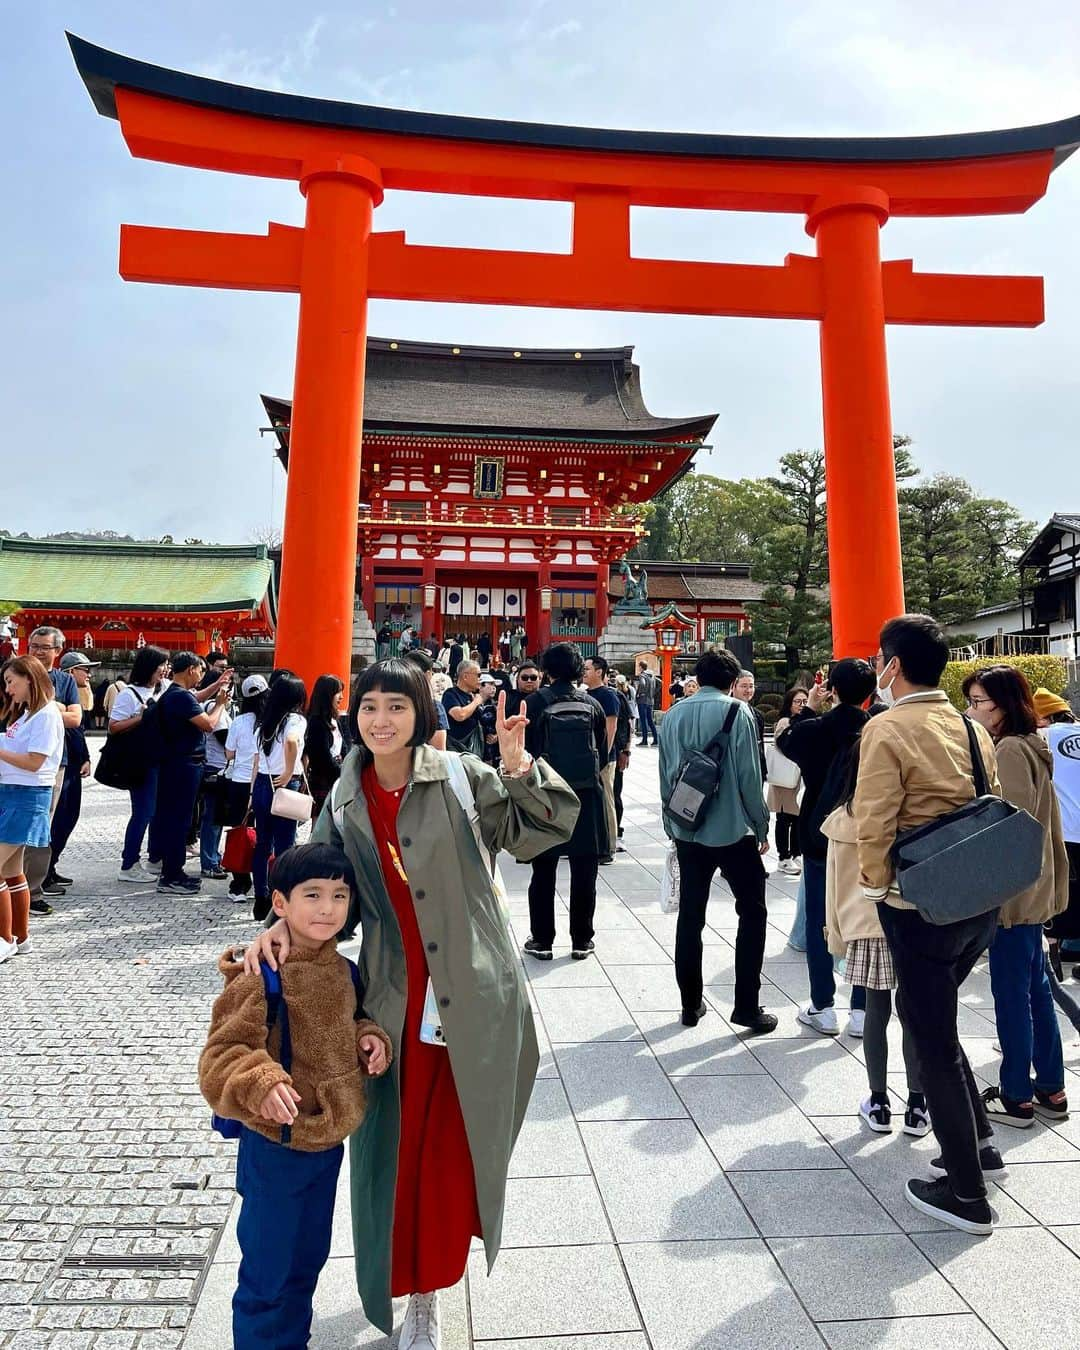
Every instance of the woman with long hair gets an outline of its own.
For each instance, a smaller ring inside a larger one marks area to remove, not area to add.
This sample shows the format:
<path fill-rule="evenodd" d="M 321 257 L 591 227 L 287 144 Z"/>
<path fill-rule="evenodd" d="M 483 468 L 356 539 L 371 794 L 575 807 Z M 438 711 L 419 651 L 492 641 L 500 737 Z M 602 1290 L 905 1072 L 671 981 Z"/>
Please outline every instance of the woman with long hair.
<path fill-rule="evenodd" d="M 273 815 L 272 808 L 274 793 L 279 788 L 299 789 L 307 719 L 301 713 L 308 699 L 304 682 L 295 675 L 284 673 L 272 677 L 262 709 L 256 720 L 257 753 L 252 795 L 256 840 L 252 865 L 254 890 L 253 915 L 260 922 L 270 913 L 271 899 L 268 883 L 268 863 L 271 855 L 278 856 L 296 843 L 297 820 Z"/>
<path fill-rule="evenodd" d="M 438 1291 L 459 1282 L 473 1235 L 484 1239 L 489 1269 L 498 1252 L 509 1160 L 527 1105 L 538 1063 L 537 1042 L 522 971 L 492 884 L 492 855 L 504 847 L 524 862 L 569 838 L 579 809 L 575 793 L 541 761 L 534 762 L 524 749 L 525 715 L 505 717 L 505 694 L 500 695 L 497 723 L 502 769 L 430 747 L 436 717 L 425 674 L 411 662 L 390 659 L 367 668 L 356 681 L 348 719 L 358 735 L 312 837 L 344 849 L 358 878 L 359 902 L 346 927 L 363 926 L 359 961 L 366 1012 L 391 1035 L 394 1051 L 391 1073 L 368 1084 L 367 1117 L 350 1140 L 352 1204 L 358 1287 L 368 1319 L 389 1336 L 393 1326 L 392 1297 L 410 1296 L 399 1350 L 439 1345 Z M 280 921 L 248 947 L 244 964 L 250 973 L 289 954 L 288 928 Z"/>
<path fill-rule="evenodd" d="M 0 703 L 0 799 L 0 962 L 29 951 L 30 891 L 23 868 L 25 847 L 49 848 L 51 801 L 64 746 L 64 724 L 45 665 L 33 657 L 14 657 L 3 665 Z"/>
<path fill-rule="evenodd" d="M 1043 866 L 1037 882 L 1001 907 L 997 931 L 989 952 L 990 975 L 1002 1061 L 998 1086 L 985 1089 L 983 1097 L 990 1120 L 1018 1127 L 1031 1127 L 1037 1115 L 1051 1121 L 1068 1119 L 1061 1037 L 1043 953 L 1043 925 L 1067 908 L 1069 869 L 1059 805 L 1053 784 L 1053 761 L 1050 749 L 1038 732 L 1031 687 L 1022 672 L 1009 665 L 994 665 L 967 676 L 962 685 L 972 718 L 983 725 L 995 742 L 998 773 L 1003 797 L 1038 820 L 1044 831 Z"/>
<path fill-rule="evenodd" d="M 339 715 L 344 697 L 344 683 L 332 673 L 318 676 L 313 688 L 307 711 L 307 725 L 304 749 L 304 763 L 313 800 L 313 820 L 317 817 L 330 790 L 340 774 L 340 767 L 345 747 L 342 727 Z"/>
<path fill-rule="evenodd" d="M 162 854 L 155 816 L 159 773 L 157 764 L 148 765 L 142 785 L 129 789 L 130 813 L 125 833 L 118 881 L 145 885 L 154 881 L 160 871 Z M 115 736 L 129 733 L 141 722 L 147 708 L 158 696 L 168 668 L 169 653 L 160 647 L 149 645 L 136 651 L 128 680 L 116 697 L 109 714 L 108 735 Z M 148 827 L 149 833 L 147 866 L 141 864 L 140 855 Z"/>
<path fill-rule="evenodd" d="M 268 683 L 262 675 L 254 674 L 246 677 L 241 683 L 241 702 L 237 716 L 230 723 L 225 744 L 226 767 L 222 825 L 229 828 L 245 825 L 250 814 L 257 759 L 259 750 L 257 724 L 267 697 Z M 232 871 L 228 894 L 239 903 L 251 891 L 252 881 L 251 872 Z"/>
<path fill-rule="evenodd" d="M 799 837 L 799 806 L 798 793 L 801 781 L 800 769 L 776 748 L 776 742 L 789 725 L 792 717 L 805 708 L 808 696 L 807 689 L 796 685 L 786 691 L 773 732 L 774 743 L 768 754 L 768 808 L 776 815 L 775 836 L 780 871 L 791 876 L 799 876 L 802 870 Z"/>

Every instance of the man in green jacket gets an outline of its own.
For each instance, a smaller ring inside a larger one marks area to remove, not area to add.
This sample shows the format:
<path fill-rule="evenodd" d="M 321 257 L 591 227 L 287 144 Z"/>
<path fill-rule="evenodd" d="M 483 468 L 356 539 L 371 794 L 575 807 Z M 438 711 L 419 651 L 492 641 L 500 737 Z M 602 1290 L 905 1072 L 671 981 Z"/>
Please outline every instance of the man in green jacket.
<path fill-rule="evenodd" d="M 693 698 L 681 700 L 662 719 L 659 738 L 662 803 L 668 802 L 682 762 L 690 752 L 702 752 L 722 729 L 733 704 L 740 710 L 731 727 L 718 788 L 699 827 L 692 831 L 664 813 L 664 827 L 677 849 L 680 879 L 680 899 L 675 958 L 684 1025 L 695 1026 L 708 1009 L 703 1001 L 702 935 L 712 879 L 718 868 L 734 895 L 738 920 L 735 962 L 734 1011 L 729 1021 L 757 1033 L 772 1032 L 778 1019 L 758 1005 L 766 931 L 766 872 L 760 856 L 768 851 L 769 814 L 764 801 L 756 729 L 749 708 L 729 695 L 741 668 L 732 653 L 720 648 L 703 653 L 694 669 L 701 688 Z"/>

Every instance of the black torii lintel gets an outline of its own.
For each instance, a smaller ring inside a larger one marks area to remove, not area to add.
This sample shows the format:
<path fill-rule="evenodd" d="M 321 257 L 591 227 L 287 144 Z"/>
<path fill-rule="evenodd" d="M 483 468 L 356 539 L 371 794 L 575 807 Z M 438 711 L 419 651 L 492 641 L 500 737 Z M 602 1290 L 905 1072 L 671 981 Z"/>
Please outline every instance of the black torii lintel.
<path fill-rule="evenodd" d="M 402 110 L 256 89 L 171 70 L 114 53 L 67 33 L 76 66 L 100 115 L 117 118 L 115 94 L 118 87 L 213 109 L 297 123 L 355 130 L 567 150 L 643 153 L 688 157 L 842 163 L 904 163 L 963 160 L 1053 151 L 1055 168 L 1080 146 L 1080 115 L 1047 124 L 982 132 L 910 137 L 788 137 L 624 130 L 564 126 Z"/>

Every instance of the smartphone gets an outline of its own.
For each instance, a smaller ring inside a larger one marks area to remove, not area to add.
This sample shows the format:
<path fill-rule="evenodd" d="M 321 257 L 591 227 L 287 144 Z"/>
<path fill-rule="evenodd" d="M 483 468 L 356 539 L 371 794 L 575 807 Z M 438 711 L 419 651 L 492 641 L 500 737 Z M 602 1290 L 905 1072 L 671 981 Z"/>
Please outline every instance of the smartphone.
<path fill-rule="evenodd" d="M 819 686 L 823 684 L 824 680 L 824 673 L 819 669 L 815 674 L 814 679 L 814 683 Z"/>

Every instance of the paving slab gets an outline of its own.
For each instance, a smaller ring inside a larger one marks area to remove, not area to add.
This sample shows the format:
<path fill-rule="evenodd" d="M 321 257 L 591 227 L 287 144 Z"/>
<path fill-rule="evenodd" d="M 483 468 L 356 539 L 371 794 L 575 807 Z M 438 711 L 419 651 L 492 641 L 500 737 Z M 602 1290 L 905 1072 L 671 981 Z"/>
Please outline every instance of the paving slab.
<path fill-rule="evenodd" d="M 722 1167 L 728 1172 L 753 1170 L 798 1169 L 810 1170 L 843 1168 L 843 1162 L 812 1122 L 800 1112 L 780 1086 L 768 1076 L 681 1077 L 673 1081 L 681 1098 Z"/>
<path fill-rule="evenodd" d="M 732 1184 L 764 1237 L 838 1236 L 895 1233 L 897 1225 L 855 1174 L 845 1168 L 813 1174 L 813 1186 L 808 1186 L 806 1172 L 736 1172 L 731 1174 Z"/>
<path fill-rule="evenodd" d="M 645 1044 L 600 1042 L 591 1044 L 557 1045 L 555 1049 L 556 1062 L 563 1079 L 577 1121 L 678 1118 L 686 1116 L 686 1111 L 676 1092 Z"/>
<path fill-rule="evenodd" d="M 583 1042 L 641 1040 L 641 1034 L 617 992 L 612 988 L 592 988 L 536 989 L 535 998 L 551 1044 Z"/>
<path fill-rule="evenodd" d="M 905 1317 L 820 1323 L 818 1328 L 831 1350 L 935 1350 L 939 1347 L 946 1347 L 950 1350 L 999 1350 L 1002 1344 L 975 1315 L 969 1314 L 925 1317 Z"/>
<path fill-rule="evenodd" d="M 632 1015 L 664 1071 L 669 1077 L 730 1075 L 735 1074 L 764 1075 L 767 1071 L 751 1053 L 741 1038 L 721 1019 L 711 1011 L 694 1027 L 684 1027 L 678 1017 L 669 1012 L 639 1011 Z"/>
<path fill-rule="evenodd" d="M 907 1236 L 879 1234 L 869 1241 L 866 1237 L 826 1237 L 770 1239 L 768 1245 L 812 1319 L 816 1321 L 966 1312 L 966 1304 Z M 927 1329 L 927 1334 L 937 1334 L 937 1327 Z"/>
<path fill-rule="evenodd" d="M 510 1249 L 610 1243 L 612 1237 L 593 1175 L 510 1179 L 507 1183 L 502 1244 L 503 1251 Z"/>
<path fill-rule="evenodd" d="M 1065 1225 L 1080 1212 L 1080 1159 L 1068 1162 L 1016 1162 L 1011 1156 L 1008 1160 L 1008 1175 L 1000 1183 L 1000 1189 L 1016 1201 L 1042 1225 Z"/>
<path fill-rule="evenodd" d="M 1045 1338 L 1047 1328 L 1074 1328 L 1080 1315 L 1080 1257 L 1044 1229 L 1000 1229 L 984 1240 L 952 1231 L 914 1235 L 915 1242 L 986 1325 L 1011 1350 L 1028 1350 Z"/>
<path fill-rule="evenodd" d="M 489 1278 L 483 1252 L 473 1252 L 469 1259 L 469 1284 L 473 1337 L 479 1341 L 640 1331 L 641 1325 L 616 1248 L 599 1246 L 523 1248 L 503 1252 Z"/>
<path fill-rule="evenodd" d="M 486 1350 L 650 1350 L 649 1343 L 641 1332 L 625 1332 L 546 1337 L 542 1336 L 523 1340 L 500 1340 L 475 1342 Z"/>
<path fill-rule="evenodd" d="M 661 1121 L 585 1123 L 581 1126 L 583 1140 L 618 1243 L 683 1239 L 755 1237 L 755 1228 L 692 1120 L 665 1120 Z"/>
<path fill-rule="evenodd" d="M 590 1168 L 561 1079 L 539 1079 L 534 1086 L 527 1113 L 512 1155 L 509 1177 L 531 1177 L 588 1175 Z"/>
<path fill-rule="evenodd" d="M 849 1051 L 839 1038 L 826 1038 L 816 1034 L 813 1040 L 771 1040 L 757 1037 L 750 1045 L 751 1052 L 784 1088 L 802 1112 L 808 1115 L 848 1114 L 856 1110 L 868 1091 L 865 1068 Z"/>
<path fill-rule="evenodd" d="M 820 1350 L 821 1340 L 765 1244 L 759 1240 L 685 1242 L 632 1245 L 621 1249 L 627 1272 L 654 1350 L 778 1350 Z"/>

